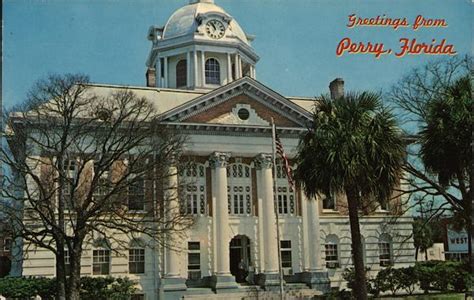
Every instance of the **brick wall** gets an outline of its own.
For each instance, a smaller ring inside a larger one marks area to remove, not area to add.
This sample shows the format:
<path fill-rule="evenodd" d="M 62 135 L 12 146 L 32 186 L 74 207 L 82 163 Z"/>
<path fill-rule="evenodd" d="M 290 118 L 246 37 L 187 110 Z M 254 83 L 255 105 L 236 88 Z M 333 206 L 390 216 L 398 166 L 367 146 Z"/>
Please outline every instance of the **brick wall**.
<path fill-rule="evenodd" d="M 271 123 L 271 119 L 273 116 L 274 121 L 277 126 L 290 127 L 300 127 L 300 126 L 287 118 L 270 109 L 266 106 L 246 95 L 239 95 L 235 97 L 213 107 L 209 109 L 204 112 L 190 117 L 183 122 L 205 123 L 218 117 L 231 112 L 234 107 L 238 104 L 247 104 L 251 106 L 261 118 Z"/>

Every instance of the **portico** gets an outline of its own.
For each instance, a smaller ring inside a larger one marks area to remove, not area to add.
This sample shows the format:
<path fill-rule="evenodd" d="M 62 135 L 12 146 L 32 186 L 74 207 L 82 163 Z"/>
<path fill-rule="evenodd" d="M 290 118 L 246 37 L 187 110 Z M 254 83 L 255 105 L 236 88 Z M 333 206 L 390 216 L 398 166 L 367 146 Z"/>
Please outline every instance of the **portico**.
<path fill-rule="evenodd" d="M 216 293 L 237 292 L 240 287 L 239 283 L 252 283 L 264 290 L 277 290 L 280 282 L 279 255 L 283 257 L 285 281 L 306 283 L 308 287 L 321 290 L 328 289 L 327 276 L 321 263 L 319 208 L 315 201 L 308 201 L 300 190 L 289 185 L 284 168 L 279 160 L 273 165 L 270 121 L 274 119 L 289 157 L 294 157 L 299 136 L 312 118 L 309 112 L 256 80 L 256 67 L 259 57 L 251 46 L 254 36 L 245 33 L 235 19 L 211 0 L 191 0 L 189 4 L 177 10 L 162 27 L 151 26 L 148 35 L 152 45 L 147 61 L 147 76 L 156 77 L 155 81 L 147 80 L 160 90 L 177 89 L 203 93 L 184 105 L 178 105 L 161 115 L 161 122 L 171 130 L 187 136 L 184 157 L 194 163 L 177 178 L 179 184 L 187 184 L 186 193 L 179 194 L 182 211 L 194 216 L 195 226 L 187 232 L 187 239 L 181 242 L 188 250 L 181 253 L 165 250 L 164 290 L 167 282 L 186 282 L 187 286 L 209 287 Z M 246 278 L 252 270 L 252 280 Z M 281 235 L 276 235 L 278 225 Z"/>

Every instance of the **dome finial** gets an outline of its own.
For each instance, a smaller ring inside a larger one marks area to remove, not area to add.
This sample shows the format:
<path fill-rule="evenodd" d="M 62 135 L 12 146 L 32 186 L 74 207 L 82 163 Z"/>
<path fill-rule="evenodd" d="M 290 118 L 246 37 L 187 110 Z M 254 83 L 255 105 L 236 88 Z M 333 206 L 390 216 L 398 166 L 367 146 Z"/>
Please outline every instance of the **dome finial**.
<path fill-rule="evenodd" d="M 190 4 L 199 3 L 209 3 L 214 4 L 214 0 L 190 0 L 189 2 Z"/>

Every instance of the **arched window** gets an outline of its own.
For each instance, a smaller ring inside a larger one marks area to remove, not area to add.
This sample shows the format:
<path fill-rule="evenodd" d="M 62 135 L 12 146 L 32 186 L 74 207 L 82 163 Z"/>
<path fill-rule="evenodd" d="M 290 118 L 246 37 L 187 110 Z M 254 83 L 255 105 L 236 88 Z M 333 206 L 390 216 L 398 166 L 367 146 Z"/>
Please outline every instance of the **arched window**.
<path fill-rule="evenodd" d="M 379 239 L 378 247 L 379 249 L 379 260 L 380 266 L 388 266 L 392 265 L 392 241 L 391 237 L 387 234 L 382 234 Z"/>
<path fill-rule="evenodd" d="M 193 164 L 188 167 L 180 172 L 180 180 L 184 186 L 185 192 L 185 202 L 182 206 L 182 213 L 186 214 L 199 215 L 204 215 L 207 213 L 206 204 L 206 175 L 205 166 L 202 164 Z"/>
<path fill-rule="evenodd" d="M 220 84 L 220 67 L 219 63 L 216 59 L 212 58 L 209 59 L 205 61 L 205 80 L 206 84 Z"/>
<path fill-rule="evenodd" d="M 176 68 L 176 86 L 177 88 L 184 87 L 187 85 L 187 61 L 185 60 L 181 60 L 177 63 Z"/>
<path fill-rule="evenodd" d="M 338 268 L 339 266 L 339 251 L 338 247 L 339 243 L 339 239 L 336 235 L 332 234 L 331 234 L 326 237 L 325 242 L 325 255 L 326 267 L 329 268 Z"/>
<path fill-rule="evenodd" d="M 287 177 L 286 169 L 284 163 L 280 160 L 277 165 L 277 203 L 276 203 L 278 210 L 279 214 L 294 215 L 296 210 L 295 192 L 293 188 L 289 183 Z"/>
<path fill-rule="evenodd" d="M 229 214 L 238 215 L 250 215 L 252 212 L 252 189 L 251 170 L 250 166 L 242 163 L 235 163 L 231 164 L 227 167 L 228 187 L 228 206 Z"/>

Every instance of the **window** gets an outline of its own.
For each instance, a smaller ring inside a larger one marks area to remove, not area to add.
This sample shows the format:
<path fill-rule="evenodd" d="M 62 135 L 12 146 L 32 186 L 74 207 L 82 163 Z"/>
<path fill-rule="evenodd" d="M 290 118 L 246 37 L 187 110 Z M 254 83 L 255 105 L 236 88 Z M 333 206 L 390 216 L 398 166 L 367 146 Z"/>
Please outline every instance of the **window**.
<path fill-rule="evenodd" d="M 339 267 L 338 254 L 338 241 L 339 243 L 337 236 L 333 235 L 329 235 L 326 239 L 325 250 L 325 255 L 326 267 L 329 268 L 335 268 Z"/>
<path fill-rule="evenodd" d="M 145 273 L 145 249 L 143 248 L 133 248 L 129 249 L 129 273 L 134 274 L 141 274 Z"/>
<path fill-rule="evenodd" d="M 100 176 L 98 180 L 97 186 L 93 192 L 93 196 L 95 200 L 100 200 L 108 194 L 110 190 L 109 171 L 104 170 L 101 166 L 100 166 L 98 161 L 94 161 L 94 172 L 95 176 Z"/>
<path fill-rule="evenodd" d="M 185 60 L 181 60 L 177 63 L 176 68 L 176 87 L 185 87 L 187 84 L 187 61 Z"/>
<path fill-rule="evenodd" d="M 240 119 L 245 121 L 245 120 L 249 119 L 250 113 L 248 109 L 244 108 L 240 108 L 238 111 L 238 116 Z"/>
<path fill-rule="evenodd" d="M 8 238 L 5 238 L 3 241 L 3 251 L 6 252 L 11 252 L 12 246 L 12 239 Z"/>
<path fill-rule="evenodd" d="M 380 208 L 380 210 L 387 211 L 389 210 L 389 200 L 385 200 L 385 201 L 380 202 L 379 206 Z"/>
<path fill-rule="evenodd" d="M 279 214 L 295 214 L 295 192 L 293 188 L 289 183 L 287 177 L 287 173 L 286 173 L 284 165 L 278 164 L 276 169 L 277 171 L 277 193 L 276 191 L 277 197 L 276 196 L 277 203 L 276 203 L 278 210 Z"/>
<path fill-rule="evenodd" d="M 227 168 L 228 186 L 228 208 L 229 214 L 238 215 L 250 215 L 252 212 L 252 204 L 251 197 L 252 193 L 251 182 L 251 170 L 250 166 L 245 164 L 240 163 L 230 164 Z"/>
<path fill-rule="evenodd" d="M 108 275 L 110 272 L 110 250 L 108 249 L 96 249 L 94 250 L 93 251 L 93 275 Z"/>
<path fill-rule="evenodd" d="M 382 235 L 380 238 L 378 245 L 379 251 L 379 258 L 380 266 L 389 266 L 392 264 L 391 255 L 391 240 L 389 236 L 387 235 Z"/>
<path fill-rule="evenodd" d="M 74 159 L 69 159 L 64 161 L 63 165 L 64 177 L 65 175 L 64 181 L 63 188 L 64 208 L 67 210 L 72 209 L 73 205 L 74 189 L 76 179 L 78 171 L 77 161 Z"/>
<path fill-rule="evenodd" d="M 128 209 L 134 211 L 143 211 L 145 208 L 145 194 L 144 196 L 145 189 L 144 185 L 145 183 L 143 177 L 139 176 L 134 178 L 130 180 L 128 187 Z"/>
<path fill-rule="evenodd" d="M 281 260 L 283 269 L 284 268 L 291 268 L 292 266 L 292 258 L 291 245 L 291 241 L 289 240 L 282 240 L 280 242 Z"/>
<path fill-rule="evenodd" d="M 181 172 L 180 176 L 180 180 L 185 184 L 185 195 L 186 203 L 182 207 L 182 212 L 186 214 L 191 214 L 195 215 L 199 214 L 203 215 L 207 213 L 206 205 L 207 207 L 206 198 L 206 177 L 205 166 L 202 164 L 194 164 L 189 167 Z"/>
<path fill-rule="evenodd" d="M 188 279 L 194 280 L 198 280 L 201 278 L 200 261 L 200 242 L 188 242 Z"/>
<path fill-rule="evenodd" d="M 143 294 L 135 294 L 130 296 L 130 300 L 145 300 L 145 295 Z"/>
<path fill-rule="evenodd" d="M 216 59 L 212 58 L 209 59 L 205 61 L 205 80 L 206 84 L 220 84 L 220 67 L 219 63 Z"/>
<path fill-rule="evenodd" d="M 322 199 L 323 207 L 324 210 L 336 210 L 336 198 L 334 194 L 330 193 L 330 195 L 329 196 L 325 195 L 322 195 Z"/>
<path fill-rule="evenodd" d="M 70 256 L 69 251 L 70 250 L 66 249 L 64 251 L 64 255 L 65 271 L 66 275 L 69 276 L 71 271 Z"/>

